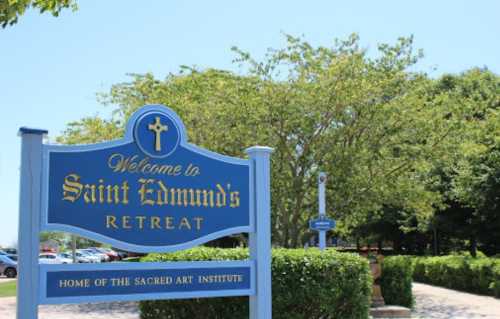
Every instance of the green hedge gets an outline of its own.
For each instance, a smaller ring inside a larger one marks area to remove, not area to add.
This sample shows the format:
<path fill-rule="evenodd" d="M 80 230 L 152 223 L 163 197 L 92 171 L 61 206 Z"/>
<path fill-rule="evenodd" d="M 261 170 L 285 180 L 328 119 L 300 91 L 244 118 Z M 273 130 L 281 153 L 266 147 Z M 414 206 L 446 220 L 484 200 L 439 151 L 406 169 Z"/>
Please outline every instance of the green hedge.
<path fill-rule="evenodd" d="M 273 318 L 278 319 L 330 318 L 355 319 L 368 318 L 370 302 L 372 280 L 367 260 L 354 254 L 340 253 L 333 250 L 327 250 L 322 254 L 316 249 L 274 249 L 272 253 L 272 274 Z M 248 318 L 248 297 L 228 297 L 226 298 L 208 298 L 176 300 L 144 301 L 140 303 L 141 319 L 231 319 Z M 244 249 L 223 249 L 202 247 L 171 254 L 151 254 L 141 259 L 141 261 L 183 261 L 206 260 L 238 260 L 248 258 L 248 251 Z"/>
<path fill-rule="evenodd" d="M 413 279 L 416 281 L 468 292 L 490 295 L 500 297 L 500 260 L 494 258 L 480 257 L 474 258 L 469 256 L 465 256 L 451 255 L 453 256 L 429 257 L 412 257 L 414 269 Z"/>
<path fill-rule="evenodd" d="M 380 278 L 380 284 L 385 303 L 391 305 L 397 305 L 412 308 L 414 304 L 414 299 L 412 293 L 412 277 L 413 269 L 411 260 L 405 256 L 392 256 L 384 258 L 382 265 L 382 274 Z"/>

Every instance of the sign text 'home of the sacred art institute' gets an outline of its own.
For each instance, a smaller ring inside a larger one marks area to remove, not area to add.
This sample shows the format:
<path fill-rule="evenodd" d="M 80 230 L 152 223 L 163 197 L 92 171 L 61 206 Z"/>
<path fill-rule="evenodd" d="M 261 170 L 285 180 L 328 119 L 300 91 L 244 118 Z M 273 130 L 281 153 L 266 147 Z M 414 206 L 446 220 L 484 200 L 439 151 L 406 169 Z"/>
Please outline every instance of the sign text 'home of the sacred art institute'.
<path fill-rule="evenodd" d="M 37 304 L 77 303 L 95 301 L 135 300 L 229 296 L 250 296 L 250 318 L 271 318 L 270 267 L 270 223 L 269 160 L 271 149 L 266 147 L 254 147 L 247 149 L 248 159 L 240 159 L 217 154 L 188 143 L 183 123 L 171 109 L 160 105 L 149 105 L 140 109 L 129 118 L 123 139 L 98 144 L 71 146 L 43 144 L 43 137 L 47 132 L 42 130 L 21 128 L 22 148 L 19 247 L 20 252 L 18 302 L 18 319 L 37 319 Z M 38 265 L 38 237 L 40 231 L 64 231 L 108 244 L 121 249 L 137 252 L 169 252 L 192 247 L 221 237 L 239 233 L 249 233 L 250 259 L 241 261 L 145 263 L 114 263 L 104 264 Z"/>

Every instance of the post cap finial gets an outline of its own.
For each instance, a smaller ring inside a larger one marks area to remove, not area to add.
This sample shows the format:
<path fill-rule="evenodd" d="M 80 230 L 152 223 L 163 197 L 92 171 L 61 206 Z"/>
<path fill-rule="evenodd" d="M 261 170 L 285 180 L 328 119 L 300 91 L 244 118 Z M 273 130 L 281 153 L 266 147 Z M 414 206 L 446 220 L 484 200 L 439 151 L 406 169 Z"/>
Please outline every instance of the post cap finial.
<path fill-rule="evenodd" d="M 271 154 L 274 150 L 273 148 L 265 146 L 253 146 L 246 149 L 245 148 L 245 152 L 249 155 L 262 154 Z"/>
<path fill-rule="evenodd" d="M 18 132 L 18 136 L 21 136 L 25 134 L 41 135 L 45 135 L 48 134 L 48 130 L 43 129 L 39 129 L 26 127 L 20 127 L 19 131 Z"/>

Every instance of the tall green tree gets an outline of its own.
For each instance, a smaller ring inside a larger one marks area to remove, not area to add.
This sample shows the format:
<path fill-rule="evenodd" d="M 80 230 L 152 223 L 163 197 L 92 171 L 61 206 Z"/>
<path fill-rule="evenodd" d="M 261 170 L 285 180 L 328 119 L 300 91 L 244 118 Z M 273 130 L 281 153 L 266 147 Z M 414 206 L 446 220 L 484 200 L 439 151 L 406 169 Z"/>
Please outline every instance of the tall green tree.
<path fill-rule="evenodd" d="M 454 161 L 437 165 L 437 169 L 442 177 L 441 190 L 446 196 L 446 208 L 437 212 L 437 225 L 441 231 L 441 236 L 449 240 L 458 239 L 466 243 L 472 255 L 475 255 L 478 244 L 488 252 L 493 254 L 499 250 L 498 246 L 500 229 L 500 217 L 498 213 L 500 202 L 498 195 L 499 184 L 498 179 L 500 163 L 498 162 L 500 145 L 500 77 L 486 69 L 475 68 L 458 75 L 446 75 L 436 81 L 435 90 L 440 95 L 445 95 L 459 107 L 455 107 L 456 114 L 455 119 L 459 124 L 456 130 L 459 138 L 456 142 Z M 462 245 L 456 243 L 457 249 Z"/>
<path fill-rule="evenodd" d="M 124 123 L 135 110 L 145 104 L 165 104 L 174 109 L 186 124 L 190 141 L 214 151 L 229 155 L 243 157 L 245 148 L 256 144 L 273 146 L 275 150 L 272 159 L 272 214 L 273 242 L 286 247 L 301 246 L 310 237 L 307 222 L 317 211 L 316 179 L 319 171 L 326 171 L 329 177 L 327 187 L 329 213 L 340 221 L 340 232 L 345 232 L 365 221 L 368 215 L 377 213 L 385 204 L 411 210 L 422 222 L 432 215 L 434 205 L 441 202 L 440 194 L 426 188 L 430 159 L 446 154 L 447 140 L 451 129 L 444 119 L 444 107 L 434 105 L 425 95 L 431 83 L 425 75 L 408 71 L 422 55 L 412 48 L 412 38 L 400 38 L 395 45 L 379 45 L 377 56 L 369 55 L 360 47 L 358 37 L 354 35 L 344 41 L 335 41 L 331 47 L 314 47 L 302 39 L 288 36 L 286 48 L 269 51 L 263 61 L 254 60 L 249 54 L 234 47 L 242 72 L 238 74 L 223 70 L 182 67 L 178 74 L 171 74 L 161 81 L 150 74 L 141 75 L 133 74 L 131 82 L 114 85 L 109 93 L 101 96 L 103 103 L 115 105 L 113 119 L 89 118 L 71 124 L 59 141 L 63 143 L 99 142 L 122 135 Z"/>

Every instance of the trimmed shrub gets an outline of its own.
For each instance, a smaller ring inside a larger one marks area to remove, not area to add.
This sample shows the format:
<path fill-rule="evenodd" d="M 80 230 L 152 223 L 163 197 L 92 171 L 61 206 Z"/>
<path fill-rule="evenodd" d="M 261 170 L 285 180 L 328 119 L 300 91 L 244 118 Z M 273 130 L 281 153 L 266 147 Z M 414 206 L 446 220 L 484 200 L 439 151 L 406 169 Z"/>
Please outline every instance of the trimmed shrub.
<path fill-rule="evenodd" d="M 331 250 L 327 250 L 322 253 L 316 249 L 274 249 L 272 253 L 272 274 L 273 318 L 278 319 L 330 318 L 355 319 L 368 318 L 372 285 L 372 278 L 367 260 L 355 254 L 341 253 Z M 248 297 L 226 297 L 224 298 L 207 298 L 176 300 L 142 301 L 140 305 L 141 319 L 231 319 L 248 318 Z M 248 258 L 248 249 L 225 249 L 201 247 L 199 248 L 168 254 L 151 254 L 141 259 L 141 261 L 192 261 L 215 260 L 239 260 Z"/>
<path fill-rule="evenodd" d="M 431 257 L 412 257 L 414 268 L 413 279 L 416 281 L 468 292 L 490 295 L 500 297 L 500 260 L 494 258 L 480 257 L 474 258 L 469 256 L 449 255 L 451 256 Z"/>
<path fill-rule="evenodd" d="M 383 296 L 386 304 L 402 306 L 412 308 L 414 304 L 414 301 L 412 293 L 412 280 L 413 268 L 411 259 L 404 256 L 392 256 L 384 258 L 382 265 L 382 274 L 380 278 L 380 283 Z"/>

